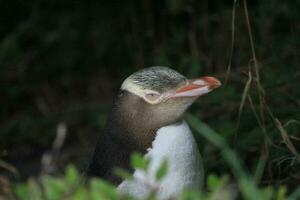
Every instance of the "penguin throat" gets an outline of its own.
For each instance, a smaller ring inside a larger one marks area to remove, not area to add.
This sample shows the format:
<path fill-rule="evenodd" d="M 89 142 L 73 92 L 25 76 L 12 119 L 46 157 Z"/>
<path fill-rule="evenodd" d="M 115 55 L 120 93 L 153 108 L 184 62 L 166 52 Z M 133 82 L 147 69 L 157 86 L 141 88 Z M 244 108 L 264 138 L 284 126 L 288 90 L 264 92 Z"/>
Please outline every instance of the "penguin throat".
<path fill-rule="evenodd" d="M 114 111 L 116 115 L 114 116 L 117 118 L 117 122 L 123 130 L 120 136 L 121 140 L 126 142 L 128 147 L 139 151 L 146 152 L 147 149 L 150 148 L 156 136 L 157 130 L 167 125 L 171 124 L 176 123 L 179 119 L 175 117 L 167 117 L 167 118 L 163 115 L 158 115 L 156 110 L 155 105 L 150 105 L 143 100 L 139 97 L 130 93 L 125 91 L 119 97 L 115 105 L 116 109 Z"/>
<path fill-rule="evenodd" d="M 127 143 L 127 145 L 130 149 L 137 150 L 142 152 L 146 152 L 147 149 L 151 147 L 152 143 L 152 142 L 156 136 L 156 131 L 160 128 L 158 124 L 153 123 L 151 120 L 141 116 L 126 115 L 125 116 L 123 112 L 121 120 L 119 122 L 123 130 L 123 135 L 121 136 L 123 140 Z"/>

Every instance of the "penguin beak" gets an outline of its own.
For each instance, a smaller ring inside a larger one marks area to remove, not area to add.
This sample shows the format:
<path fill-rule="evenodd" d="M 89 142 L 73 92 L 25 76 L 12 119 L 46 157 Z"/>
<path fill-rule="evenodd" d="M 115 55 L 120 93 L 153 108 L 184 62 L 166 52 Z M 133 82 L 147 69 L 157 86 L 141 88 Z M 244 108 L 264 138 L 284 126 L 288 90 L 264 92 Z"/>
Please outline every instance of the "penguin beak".
<path fill-rule="evenodd" d="M 221 86 L 221 82 L 217 79 L 216 78 L 207 76 L 208 77 L 204 77 L 195 79 L 188 80 L 187 85 L 185 85 L 179 88 L 174 92 L 176 93 L 171 96 L 173 97 L 196 97 L 201 96 L 212 91 L 213 90 Z"/>

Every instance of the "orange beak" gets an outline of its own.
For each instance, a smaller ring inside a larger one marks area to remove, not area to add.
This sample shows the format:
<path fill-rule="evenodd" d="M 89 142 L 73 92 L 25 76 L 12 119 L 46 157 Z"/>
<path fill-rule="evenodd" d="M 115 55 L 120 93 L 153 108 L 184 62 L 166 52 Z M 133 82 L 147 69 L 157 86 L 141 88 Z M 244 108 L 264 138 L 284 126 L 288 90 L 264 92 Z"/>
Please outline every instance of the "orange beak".
<path fill-rule="evenodd" d="M 213 90 L 221 86 L 221 82 L 217 79 L 213 77 L 207 77 L 209 76 L 205 77 L 189 80 L 187 85 L 181 87 L 177 90 L 176 90 L 175 94 L 172 95 L 172 97 L 194 97 L 201 96 L 212 91 Z"/>

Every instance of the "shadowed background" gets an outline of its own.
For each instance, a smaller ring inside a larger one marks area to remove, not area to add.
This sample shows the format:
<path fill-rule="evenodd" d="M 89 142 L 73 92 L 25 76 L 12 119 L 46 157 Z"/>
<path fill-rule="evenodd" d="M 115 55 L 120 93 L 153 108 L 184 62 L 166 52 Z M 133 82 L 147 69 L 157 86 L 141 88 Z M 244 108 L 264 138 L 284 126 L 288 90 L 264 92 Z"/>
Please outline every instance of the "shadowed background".
<path fill-rule="evenodd" d="M 14 1 L 0 1 L 0 126 L 0 160 L 11 164 L 18 170 L 21 178 L 38 175 L 41 170 L 41 156 L 51 150 L 57 131 L 58 124 L 63 123 L 67 128 L 67 135 L 58 153 L 52 173 L 60 173 L 68 163 L 73 163 L 83 170 L 89 160 L 96 141 L 105 123 L 113 98 L 124 78 L 140 68 L 156 65 L 172 67 L 190 78 L 213 74 L 224 82 L 228 65 L 231 61 L 231 68 L 227 83 L 213 93 L 199 99 L 190 110 L 193 115 L 208 124 L 221 134 L 240 156 L 248 171 L 255 173 L 259 158 L 263 156 L 266 160 L 266 164 L 263 168 L 261 184 L 287 184 L 293 187 L 300 182 L 299 165 L 296 150 L 300 151 L 300 62 L 300 1 L 248 1 L 248 9 L 256 53 L 260 68 L 260 82 L 264 92 L 264 106 L 260 106 L 259 93 L 254 79 L 245 102 L 238 129 L 239 110 L 249 71 L 254 73 L 251 49 L 243 2 L 239 0 L 236 5 L 233 59 L 230 59 L 232 28 L 233 1 L 202 0 L 124 1 L 80 1 L 68 0 L 60 1 L 16 0 Z M 195 135 L 204 159 L 206 171 L 221 174 L 231 173 L 224 163 L 219 151 L 199 135 Z M 296 153 L 286 144 L 268 109 L 280 120 L 288 134 Z M 0 171 L 11 177 L 10 171 L 0 166 Z"/>

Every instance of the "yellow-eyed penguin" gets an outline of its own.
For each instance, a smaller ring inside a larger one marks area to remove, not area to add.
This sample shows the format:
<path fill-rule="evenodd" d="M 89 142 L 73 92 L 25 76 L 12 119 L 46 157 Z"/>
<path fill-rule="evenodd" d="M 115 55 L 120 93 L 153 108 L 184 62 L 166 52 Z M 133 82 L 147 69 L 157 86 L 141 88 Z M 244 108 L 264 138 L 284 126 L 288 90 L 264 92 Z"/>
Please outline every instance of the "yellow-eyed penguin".
<path fill-rule="evenodd" d="M 195 141 L 190 129 L 182 117 L 187 108 L 200 96 L 205 94 L 222 85 L 216 78 L 210 77 L 205 77 L 194 79 L 188 79 L 172 69 L 165 67 L 151 67 L 137 71 L 126 79 L 123 83 L 114 104 L 108 120 L 106 128 L 96 147 L 92 161 L 87 170 L 87 174 L 98 176 L 115 183 L 119 184 L 118 189 L 121 193 L 133 196 L 141 199 L 149 195 L 149 184 L 155 184 L 154 174 L 165 158 L 169 161 L 168 173 L 160 183 L 157 189 L 159 199 L 167 199 L 178 195 L 185 188 L 192 187 L 197 188 L 201 186 L 203 178 L 203 168 L 201 158 Z M 133 175 L 134 179 L 121 182 L 119 178 L 114 175 L 113 168 L 118 167 L 126 169 L 130 169 L 129 161 L 131 153 L 137 151 L 144 153 L 146 157 L 151 160 L 147 174 L 139 170 L 135 170 Z"/>

